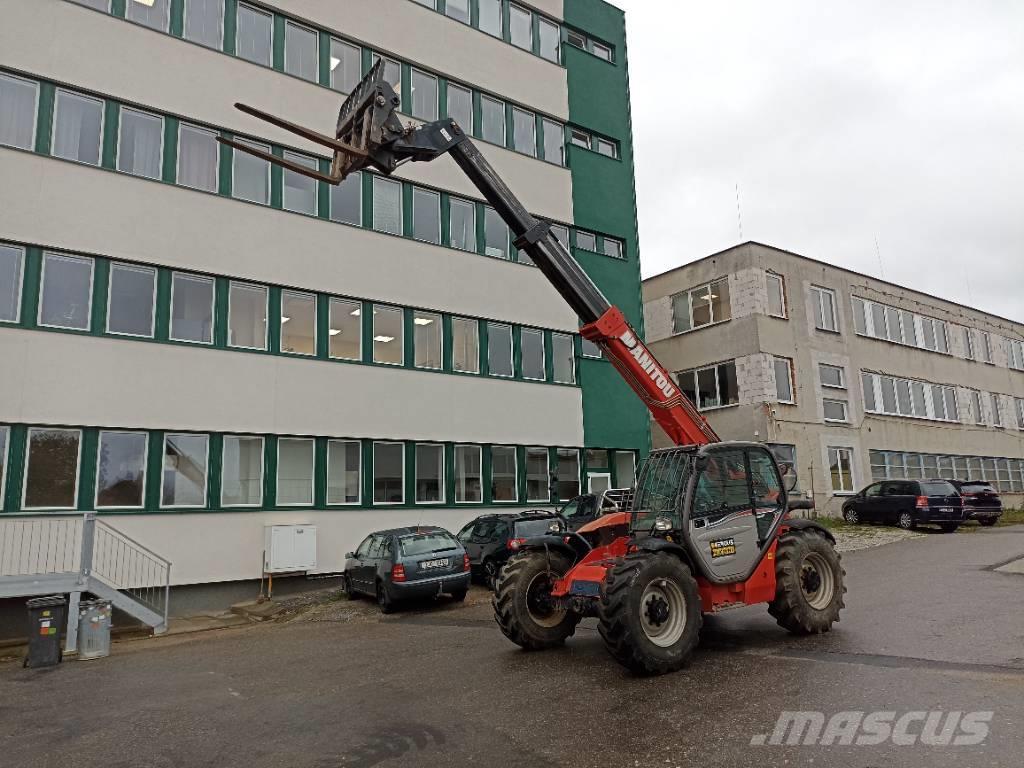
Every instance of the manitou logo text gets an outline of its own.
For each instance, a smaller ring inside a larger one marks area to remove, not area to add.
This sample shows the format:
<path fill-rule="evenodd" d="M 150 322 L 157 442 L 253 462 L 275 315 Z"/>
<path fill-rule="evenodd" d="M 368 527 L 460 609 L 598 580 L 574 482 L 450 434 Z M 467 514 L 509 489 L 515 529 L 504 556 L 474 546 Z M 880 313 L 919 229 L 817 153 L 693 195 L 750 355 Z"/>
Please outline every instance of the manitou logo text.
<path fill-rule="evenodd" d="M 902 714 L 894 711 L 865 712 L 861 711 L 845 711 L 836 713 L 826 721 L 825 713 L 810 711 L 783 711 L 780 716 L 772 734 L 758 734 L 752 737 L 750 745 L 825 746 L 838 745 L 877 746 L 888 742 L 896 746 L 912 746 L 916 744 L 931 746 L 972 746 L 984 743 L 989 733 L 989 723 L 995 714 L 990 711 L 965 712 L 959 711 L 911 711 Z"/>
<path fill-rule="evenodd" d="M 624 343 L 643 370 L 649 375 L 651 379 L 667 398 L 673 397 L 676 392 L 671 380 L 631 331 L 626 330 L 619 338 Z"/>

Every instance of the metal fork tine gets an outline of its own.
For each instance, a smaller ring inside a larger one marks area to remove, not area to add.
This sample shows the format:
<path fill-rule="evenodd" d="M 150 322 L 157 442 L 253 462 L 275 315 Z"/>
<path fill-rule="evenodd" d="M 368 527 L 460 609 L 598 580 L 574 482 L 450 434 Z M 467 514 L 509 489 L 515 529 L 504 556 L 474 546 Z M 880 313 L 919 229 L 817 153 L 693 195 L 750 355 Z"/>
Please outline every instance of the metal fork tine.
<path fill-rule="evenodd" d="M 232 140 L 218 137 L 218 142 L 247 153 L 305 176 L 331 184 L 338 184 L 341 180 L 341 176 L 323 174 L 319 172 L 302 165 Z"/>
<path fill-rule="evenodd" d="M 326 135 L 242 103 L 236 103 L 235 107 L 245 113 L 314 142 L 338 151 L 349 153 L 367 154 L 331 136 Z"/>

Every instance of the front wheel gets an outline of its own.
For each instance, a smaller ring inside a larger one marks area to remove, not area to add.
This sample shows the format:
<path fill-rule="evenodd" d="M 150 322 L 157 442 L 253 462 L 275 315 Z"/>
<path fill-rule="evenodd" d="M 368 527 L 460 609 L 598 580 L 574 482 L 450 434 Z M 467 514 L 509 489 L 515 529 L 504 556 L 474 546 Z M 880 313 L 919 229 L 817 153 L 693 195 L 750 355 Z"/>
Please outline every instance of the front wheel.
<path fill-rule="evenodd" d="M 769 606 L 769 612 L 782 627 L 795 634 L 819 634 L 829 631 L 844 606 L 844 582 L 845 572 L 841 565 L 840 557 L 831 542 L 812 529 L 798 532 L 790 532 L 780 538 L 776 551 L 776 596 Z"/>
<path fill-rule="evenodd" d="M 563 644 L 566 639 L 573 635 L 581 617 L 558 603 L 551 595 L 555 582 L 566 574 L 573 565 L 568 557 L 556 552 L 528 551 L 513 555 L 497 574 L 492 601 L 495 619 L 504 635 L 514 643 L 526 650 L 542 650 Z"/>
<path fill-rule="evenodd" d="M 859 515 L 856 509 L 852 508 L 849 508 L 843 511 L 843 516 L 845 520 L 848 524 L 854 525 L 859 523 Z"/>
<path fill-rule="evenodd" d="M 898 527 L 905 530 L 910 530 L 914 528 L 915 524 L 913 516 L 910 512 L 903 512 L 899 514 L 897 522 Z"/>
<path fill-rule="evenodd" d="M 391 614 L 394 610 L 394 602 L 386 586 L 383 582 L 378 582 L 376 588 L 376 597 L 378 606 L 382 614 Z"/>
<path fill-rule="evenodd" d="M 680 559 L 665 553 L 633 553 L 608 570 L 601 594 L 599 630 L 607 649 L 616 660 L 636 674 L 655 675 L 676 671 L 685 665 L 697 644 L 702 621 L 702 607 L 697 584 L 688 567 Z"/>

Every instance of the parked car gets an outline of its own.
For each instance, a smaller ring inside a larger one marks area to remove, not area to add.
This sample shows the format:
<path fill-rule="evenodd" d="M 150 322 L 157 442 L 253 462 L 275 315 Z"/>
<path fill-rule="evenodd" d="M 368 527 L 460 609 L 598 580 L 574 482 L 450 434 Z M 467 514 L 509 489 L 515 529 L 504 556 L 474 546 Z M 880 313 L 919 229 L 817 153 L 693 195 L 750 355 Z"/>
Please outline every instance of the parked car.
<path fill-rule="evenodd" d="M 965 514 L 965 518 L 969 520 L 975 520 L 982 526 L 994 526 L 1003 512 L 1003 506 L 998 492 L 990 483 L 983 481 L 972 481 L 948 480 L 952 485 L 957 488 L 963 500 Z"/>
<path fill-rule="evenodd" d="M 347 553 L 343 581 L 345 590 L 351 598 L 361 593 L 375 597 L 383 613 L 390 613 L 396 602 L 406 599 L 429 597 L 448 592 L 456 601 L 464 600 L 470 584 L 470 564 L 465 549 L 449 531 L 434 525 L 391 529 L 372 533 L 364 539 L 355 552 Z"/>
<path fill-rule="evenodd" d="M 569 531 L 575 531 L 587 523 L 603 515 L 620 511 L 628 510 L 631 503 L 633 493 L 633 489 L 609 489 L 596 493 L 591 493 L 578 496 L 565 503 L 557 512 L 565 521 Z"/>
<path fill-rule="evenodd" d="M 965 520 L 963 501 L 955 486 L 945 480 L 890 480 L 874 483 L 844 502 L 842 509 L 844 519 L 849 523 L 872 522 L 893 524 L 905 529 L 910 529 L 922 524 L 936 524 L 945 532 L 954 532 Z"/>
<path fill-rule="evenodd" d="M 551 531 L 564 531 L 568 528 L 561 516 L 554 511 L 524 511 L 526 512 L 488 514 L 478 517 L 463 527 L 456 536 L 467 552 L 473 576 L 486 582 L 491 588 L 501 568 L 511 555 L 515 553 L 523 542 L 532 537 L 543 535 Z"/>

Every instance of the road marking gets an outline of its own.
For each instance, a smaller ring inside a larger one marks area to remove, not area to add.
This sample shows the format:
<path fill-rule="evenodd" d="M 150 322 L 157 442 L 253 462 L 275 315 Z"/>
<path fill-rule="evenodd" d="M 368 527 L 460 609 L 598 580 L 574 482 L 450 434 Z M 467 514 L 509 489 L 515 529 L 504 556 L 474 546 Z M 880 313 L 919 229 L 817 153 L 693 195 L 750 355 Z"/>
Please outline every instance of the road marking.
<path fill-rule="evenodd" d="M 783 660 L 801 660 L 825 663 L 869 666 L 885 668 L 910 669 L 958 674 L 966 676 L 996 677 L 1014 679 L 1024 678 L 1024 668 L 1006 665 L 943 661 L 910 657 L 860 653 L 802 651 L 795 649 L 788 649 L 766 654 L 760 653 L 754 650 L 744 652 L 750 655 L 755 655 Z"/>

